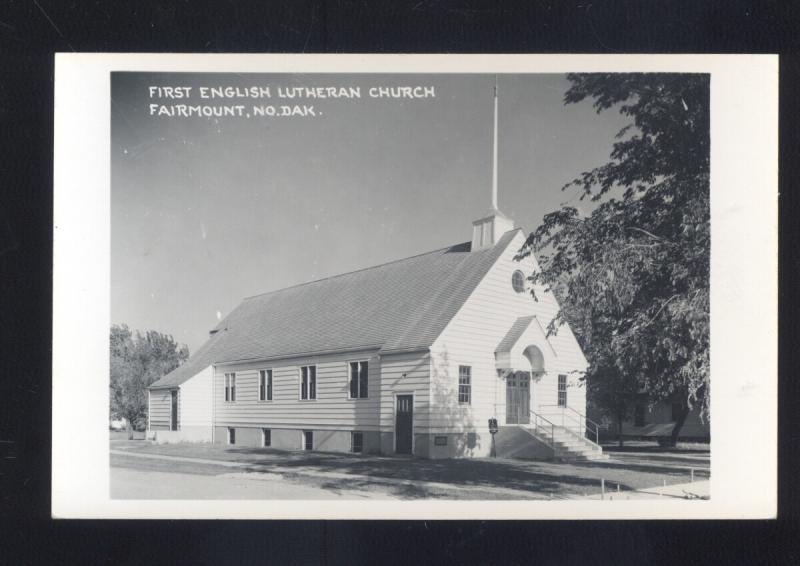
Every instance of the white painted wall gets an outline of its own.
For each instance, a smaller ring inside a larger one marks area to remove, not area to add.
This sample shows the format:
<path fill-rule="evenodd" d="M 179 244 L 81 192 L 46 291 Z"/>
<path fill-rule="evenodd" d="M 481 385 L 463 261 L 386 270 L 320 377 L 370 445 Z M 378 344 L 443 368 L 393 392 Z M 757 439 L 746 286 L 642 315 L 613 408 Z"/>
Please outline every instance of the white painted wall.
<path fill-rule="evenodd" d="M 272 361 L 219 365 L 215 368 L 213 398 L 215 405 L 214 416 L 215 426 L 225 426 L 287 428 L 305 428 L 339 430 L 343 427 L 356 430 L 373 431 L 379 429 L 381 408 L 385 400 L 382 389 L 382 361 L 375 350 L 350 353 L 340 353 Z M 369 381 L 368 398 L 349 399 L 349 361 L 368 360 Z M 300 366 L 317 365 L 316 400 L 300 400 Z M 263 369 L 273 369 L 273 401 L 259 401 L 259 371 Z M 236 372 L 236 402 L 225 402 L 224 377 L 226 372 Z"/>
<path fill-rule="evenodd" d="M 148 424 L 150 429 L 162 428 L 168 430 L 170 425 L 171 407 L 171 394 L 169 389 L 158 389 L 156 390 L 149 390 L 149 405 Z"/>
<path fill-rule="evenodd" d="M 431 390 L 430 423 L 432 432 L 448 432 L 486 429 L 489 417 L 496 417 L 501 424 L 505 422 L 505 382 L 498 378 L 495 366 L 495 349 L 517 319 L 524 316 L 535 315 L 542 327 L 546 327 L 559 308 L 552 294 L 538 293 L 539 301 L 534 301 L 529 293 L 516 293 L 511 285 L 513 271 L 519 269 L 527 276 L 538 266 L 531 256 L 520 262 L 513 259 L 524 241 L 524 234 L 519 230 L 496 263 L 431 347 Z M 524 340 L 537 345 L 545 355 L 545 375 L 532 388 L 531 408 L 537 412 L 542 405 L 556 404 L 558 373 L 568 374 L 568 405 L 585 414 L 585 386 L 578 386 L 580 376 L 572 370 L 585 370 L 587 363 L 574 336 L 567 326 L 561 327 L 557 335 L 546 338 L 534 321 L 528 328 L 517 346 L 520 351 L 528 345 Z M 458 365 L 469 365 L 472 369 L 472 397 L 470 406 L 458 405 Z"/>
<path fill-rule="evenodd" d="M 212 423 L 212 387 L 213 367 L 209 366 L 181 385 L 178 399 L 180 420 L 179 426 L 181 430 L 191 427 L 209 427 L 209 436 Z"/>

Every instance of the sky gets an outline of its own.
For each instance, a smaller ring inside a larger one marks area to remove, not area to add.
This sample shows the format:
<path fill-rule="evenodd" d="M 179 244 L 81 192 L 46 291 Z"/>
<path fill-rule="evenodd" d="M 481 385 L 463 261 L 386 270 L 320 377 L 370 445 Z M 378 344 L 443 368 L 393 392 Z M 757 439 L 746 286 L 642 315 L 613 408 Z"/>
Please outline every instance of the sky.
<path fill-rule="evenodd" d="M 112 73 L 111 88 L 111 322 L 142 331 L 153 330 L 172 335 L 193 352 L 207 339 L 209 330 L 245 297 L 434 250 L 471 239 L 472 222 L 491 208 L 494 75 L 315 75 Z M 615 135 L 628 121 L 613 110 L 597 114 L 588 101 L 565 106 L 562 98 L 569 85 L 564 75 L 499 75 L 498 154 L 499 208 L 528 233 L 565 201 L 588 210 L 577 190 L 560 188 L 584 171 L 608 161 Z M 311 104 L 317 116 L 188 118 L 150 115 L 150 104 L 209 104 L 280 105 Z M 277 87 L 361 87 L 361 99 L 277 99 Z M 199 100 L 199 86 L 267 86 L 271 86 L 272 99 Z M 436 96 L 416 99 L 369 98 L 370 86 L 432 86 Z M 192 86 L 190 100 L 151 99 L 150 86 Z"/>

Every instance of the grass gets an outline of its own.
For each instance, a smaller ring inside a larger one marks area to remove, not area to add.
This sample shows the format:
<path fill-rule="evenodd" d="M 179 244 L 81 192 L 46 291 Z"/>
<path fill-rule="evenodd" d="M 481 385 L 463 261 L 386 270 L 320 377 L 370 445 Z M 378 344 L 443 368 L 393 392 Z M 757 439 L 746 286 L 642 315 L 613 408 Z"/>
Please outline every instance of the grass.
<path fill-rule="evenodd" d="M 459 488 L 469 487 L 469 498 L 501 498 L 491 491 L 496 488 L 513 489 L 520 498 L 556 498 L 572 495 L 599 494 L 601 478 L 605 480 L 607 489 L 631 490 L 689 482 L 689 468 L 695 468 L 695 478 L 699 480 L 709 478 L 708 453 L 696 452 L 696 458 L 688 459 L 682 454 L 624 454 L 609 460 L 566 463 L 483 458 L 467 459 L 428 460 L 397 457 L 315 452 L 290 452 L 268 448 L 186 443 L 160 445 L 144 441 L 114 441 L 112 449 L 211 460 L 231 461 L 247 464 L 246 470 L 252 472 L 278 470 L 287 481 L 315 482 L 322 487 L 333 490 L 386 490 L 405 498 L 454 497 Z M 151 460 L 145 466 L 190 473 L 214 473 L 213 465 Z M 113 465 L 138 467 L 143 459 L 114 455 Z M 426 487 L 424 483 L 409 486 L 408 482 L 430 482 L 447 484 L 448 488 Z M 218 466 L 218 474 L 229 473 L 232 469 Z M 350 477 L 332 477 L 343 474 Z"/>

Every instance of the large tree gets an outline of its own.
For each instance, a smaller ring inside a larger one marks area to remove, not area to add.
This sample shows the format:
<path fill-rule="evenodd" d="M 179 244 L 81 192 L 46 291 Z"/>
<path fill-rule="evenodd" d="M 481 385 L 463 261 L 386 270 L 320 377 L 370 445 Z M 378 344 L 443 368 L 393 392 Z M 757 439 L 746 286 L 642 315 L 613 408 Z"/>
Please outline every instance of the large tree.
<path fill-rule="evenodd" d="M 189 353 L 186 345 L 179 345 L 172 336 L 149 330 L 143 335 L 138 331 L 134 334 L 126 325 L 111 325 L 110 336 L 110 399 L 112 416 L 125 418 L 128 424 L 129 438 L 132 438 L 134 428 L 141 428 L 147 416 L 147 387 L 155 381 L 171 371 L 188 359 Z"/>
<path fill-rule="evenodd" d="M 597 113 L 614 108 L 632 121 L 618 133 L 608 163 L 583 173 L 562 188 L 579 187 L 582 199 L 590 199 L 594 207 L 589 215 L 568 204 L 545 216 L 541 225 L 528 237 L 519 258 L 536 251 L 540 267 L 530 278 L 546 292 L 555 292 L 562 308 L 550 325 L 551 333 L 568 320 L 591 362 L 586 375 L 590 398 L 609 414 L 622 418 L 638 392 L 644 392 L 651 402 L 665 400 L 680 406 L 671 441 L 675 442 L 690 409 L 699 404 L 706 419 L 709 415 L 709 300 L 710 219 L 709 194 L 709 75 L 696 74 L 569 74 L 565 105 L 591 99 Z"/>

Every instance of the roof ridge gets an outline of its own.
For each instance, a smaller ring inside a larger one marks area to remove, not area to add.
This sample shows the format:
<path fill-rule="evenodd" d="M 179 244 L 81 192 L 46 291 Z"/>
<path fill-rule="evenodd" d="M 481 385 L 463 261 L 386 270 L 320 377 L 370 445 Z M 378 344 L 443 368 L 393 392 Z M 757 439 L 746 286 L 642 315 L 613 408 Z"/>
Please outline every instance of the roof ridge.
<path fill-rule="evenodd" d="M 278 289 L 245 297 L 241 300 L 243 301 L 292 289 L 337 278 L 378 268 L 427 255 L 433 254 L 447 250 L 469 243 L 470 242 L 462 242 L 433 250 L 394 260 L 371 266 L 333 275 L 326 277 L 292 285 Z"/>

